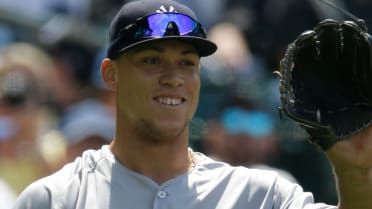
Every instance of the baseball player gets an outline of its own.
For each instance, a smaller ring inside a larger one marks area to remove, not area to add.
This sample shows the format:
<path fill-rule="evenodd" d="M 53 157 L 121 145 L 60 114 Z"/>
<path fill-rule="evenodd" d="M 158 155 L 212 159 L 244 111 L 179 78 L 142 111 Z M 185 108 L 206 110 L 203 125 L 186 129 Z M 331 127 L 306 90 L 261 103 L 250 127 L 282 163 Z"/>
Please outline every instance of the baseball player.
<path fill-rule="evenodd" d="M 171 0 L 137 0 L 125 4 L 114 18 L 110 26 L 108 53 L 101 66 L 103 80 L 109 89 L 115 92 L 117 112 L 116 131 L 114 139 L 110 145 L 104 145 L 100 150 L 90 150 L 85 152 L 73 162 L 51 175 L 35 182 L 25 189 L 17 200 L 15 209 L 198 209 L 363 209 L 372 209 L 372 180 L 371 176 L 372 158 L 370 154 L 372 150 L 372 127 L 364 128 L 354 135 L 336 143 L 326 152 L 333 163 L 339 194 L 339 206 L 331 206 L 321 203 L 314 203 L 311 193 L 304 192 L 300 186 L 279 177 L 275 172 L 231 166 L 227 163 L 215 161 L 200 153 L 195 152 L 188 147 L 188 125 L 194 114 L 198 103 L 200 83 L 200 58 L 210 55 L 216 51 L 216 45 L 207 39 L 202 25 L 197 22 L 194 12 L 187 7 Z"/>

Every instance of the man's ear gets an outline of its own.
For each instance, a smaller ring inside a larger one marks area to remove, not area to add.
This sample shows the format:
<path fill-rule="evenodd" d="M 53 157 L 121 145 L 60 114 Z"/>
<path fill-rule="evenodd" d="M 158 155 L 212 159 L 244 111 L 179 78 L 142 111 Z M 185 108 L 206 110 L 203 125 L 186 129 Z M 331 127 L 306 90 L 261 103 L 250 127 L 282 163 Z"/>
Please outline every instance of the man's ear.
<path fill-rule="evenodd" d="M 106 58 L 102 61 L 101 66 L 101 75 L 106 87 L 109 89 L 114 91 L 116 88 L 117 79 L 116 72 L 113 61 L 110 59 Z"/>

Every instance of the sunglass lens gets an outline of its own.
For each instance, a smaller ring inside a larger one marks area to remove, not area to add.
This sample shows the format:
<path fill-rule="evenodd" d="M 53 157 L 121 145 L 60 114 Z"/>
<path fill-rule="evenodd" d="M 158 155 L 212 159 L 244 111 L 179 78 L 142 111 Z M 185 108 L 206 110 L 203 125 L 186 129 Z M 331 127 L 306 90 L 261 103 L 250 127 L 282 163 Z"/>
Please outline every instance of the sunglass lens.
<path fill-rule="evenodd" d="M 197 28 L 198 24 L 193 20 L 189 17 L 181 14 L 156 14 L 152 15 L 147 18 L 149 30 L 152 36 L 162 36 L 166 34 L 167 30 L 178 30 L 179 34 L 180 35 L 184 35 L 190 33 Z"/>

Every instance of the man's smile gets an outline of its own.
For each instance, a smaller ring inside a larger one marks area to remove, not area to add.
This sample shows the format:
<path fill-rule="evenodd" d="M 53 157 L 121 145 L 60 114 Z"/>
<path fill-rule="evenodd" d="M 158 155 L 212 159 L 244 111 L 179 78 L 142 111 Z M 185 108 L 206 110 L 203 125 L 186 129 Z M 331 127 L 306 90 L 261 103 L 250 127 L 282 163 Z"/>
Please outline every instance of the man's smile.
<path fill-rule="evenodd" d="M 180 105 L 181 104 L 187 100 L 185 99 L 180 97 L 176 97 L 160 96 L 156 96 L 158 97 L 154 97 L 153 100 L 161 104 L 169 105 L 174 106 Z"/>

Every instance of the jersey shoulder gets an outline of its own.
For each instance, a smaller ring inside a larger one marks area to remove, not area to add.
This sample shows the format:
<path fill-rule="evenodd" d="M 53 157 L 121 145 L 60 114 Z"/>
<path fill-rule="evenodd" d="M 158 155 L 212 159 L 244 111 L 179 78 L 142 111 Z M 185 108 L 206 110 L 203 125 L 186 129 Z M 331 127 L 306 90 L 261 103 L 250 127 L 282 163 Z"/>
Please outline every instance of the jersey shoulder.
<path fill-rule="evenodd" d="M 108 147 L 103 147 L 99 150 L 89 150 L 84 152 L 80 157 L 76 158 L 74 162 L 67 164 L 61 169 L 54 173 L 38 180 L 29 185 L 20 195 L 17 199 L 14 209 L 19 209 L 23 208 L 32 209 L 67 208 L 70 208 L 65 204 L 73 204 L 77 196 L 83 178 L 90 173 L 94 172 L 99 169 L 99 163 L 110 163 L 110 152 L 107 152 Z"/>

